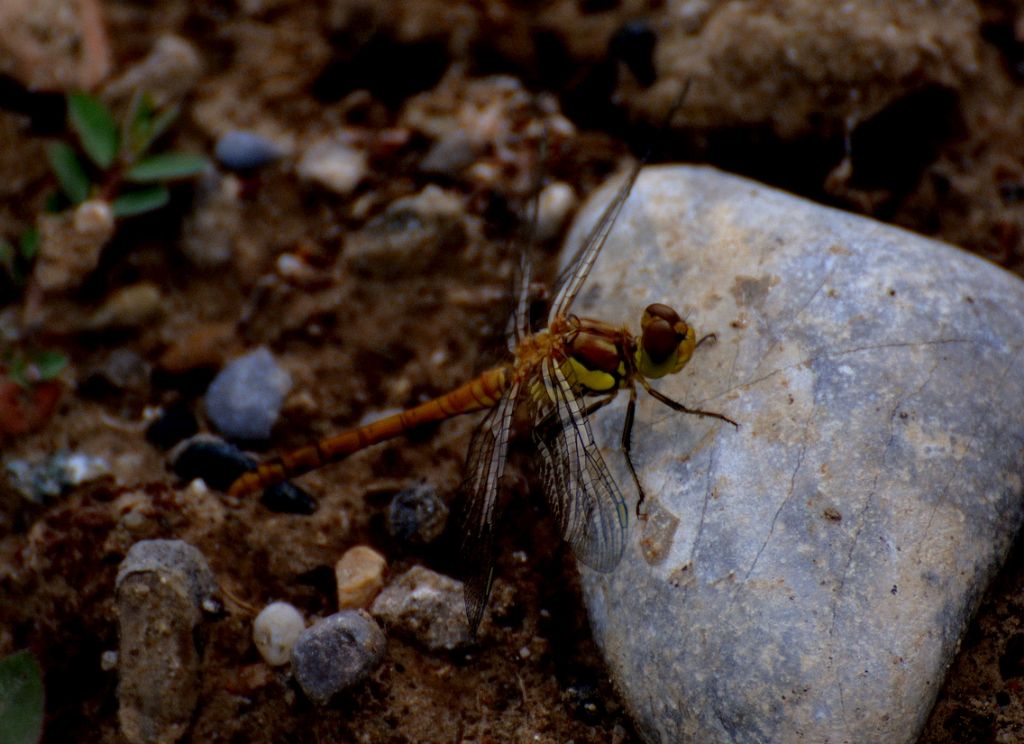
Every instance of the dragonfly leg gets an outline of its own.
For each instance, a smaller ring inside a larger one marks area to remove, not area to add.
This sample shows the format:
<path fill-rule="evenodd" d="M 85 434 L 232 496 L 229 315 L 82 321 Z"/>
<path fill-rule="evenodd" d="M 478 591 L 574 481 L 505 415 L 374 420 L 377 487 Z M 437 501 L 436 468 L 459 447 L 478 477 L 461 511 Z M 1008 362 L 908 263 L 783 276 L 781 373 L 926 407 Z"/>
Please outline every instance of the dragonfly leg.
<path fill-rule="evenodd" d="M 637 395 L 635 385 L 629 384 L 630 395 L 620 442 L 620 447 L 635 484 L 638 494 L 638 500 L 636 506 L 636 515 L 638 519 L 645 519 L 641 514 L 641 506 L 645 499 L 645 494 L 631 457 L 631 435 L 634 421 Z"/>
<path fill-rule="evenodd" d="M 704 342 L 708 341 L 713 342 L 717 341 L 717 334 L 713 332 L 703 335 L 697 342 L 694 349 L 699 348 Z"/>
<path fill-rule="evenodd" d="M 587 418 L 616 398 L 617 390 L 609 395 L 599 399 L 587 406 L 584 410 L 584 414 Z"/>
<path fill-rule="evenodd" d="M 705 417 L 715 418 L 731 424 L 738 429 L 739 425 L 736 421 L 720 413 L 698 409 L 690 408 L 670 398 L 654 388 L 650 384 L 647 380 L 642 377 L 638 377 L 645 390 L 655 398 L 664 404 L 677 411 L 700 416 Z"/>

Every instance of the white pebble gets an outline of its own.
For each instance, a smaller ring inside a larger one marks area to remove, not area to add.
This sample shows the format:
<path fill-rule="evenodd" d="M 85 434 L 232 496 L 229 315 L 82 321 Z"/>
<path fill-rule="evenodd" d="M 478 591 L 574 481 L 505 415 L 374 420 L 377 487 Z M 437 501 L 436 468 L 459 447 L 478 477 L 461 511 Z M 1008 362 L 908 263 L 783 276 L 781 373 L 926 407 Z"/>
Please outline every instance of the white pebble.
<path fill-rule="evenodd" d="M 321 140 L 313 145 L 306 151 L 298 165 L 298 174 L 302 179 L 314 181 L 343 196 L 350 194 L 367 174 L 367 161 L 365 153 L 338 142 L 330 140 Z"/>
<path fill-rule="evenodd" d="M 266 606 L 255 619 L 253 625 L 253 641 L 266 662 L 273 666 L 279 666 L 288 662 L 291 656 L 292 648 L 300 634 L 305 628 L 305 621 L 300 612 L 293 605 L 283 602 L 275 602 Z"/>
<path fill-rule="evenodd" d="M 562 181 L 556 181 L 543 188 L 538 198 L 537 234 L 536 238 L 541 241 L 546 241 L 558 235 L 570 214 L 577 204 L 577 197 L 571 186 Z"/>

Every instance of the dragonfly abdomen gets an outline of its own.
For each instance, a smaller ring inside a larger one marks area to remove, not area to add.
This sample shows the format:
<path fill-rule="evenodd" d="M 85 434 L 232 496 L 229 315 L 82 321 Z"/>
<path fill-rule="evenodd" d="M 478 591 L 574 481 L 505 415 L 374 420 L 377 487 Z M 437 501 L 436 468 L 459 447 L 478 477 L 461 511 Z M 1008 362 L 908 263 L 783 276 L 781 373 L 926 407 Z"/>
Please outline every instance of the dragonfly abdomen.
<path fill-rule="evenodd" d="M 510 380 L 509 367 L 498 367 L 491 369 L 452 391 L 407 410 L 323 439 L 316 443 L 283 454 L 262 464 L 255 470 L 245 474 L 233 483 L 229 492 L 233 495 L 247 495 L 331 463 L 339 461 L 365 448 L 398 436 L 413 428 L 459 415 L 493 407 L 508 387 Z"/>

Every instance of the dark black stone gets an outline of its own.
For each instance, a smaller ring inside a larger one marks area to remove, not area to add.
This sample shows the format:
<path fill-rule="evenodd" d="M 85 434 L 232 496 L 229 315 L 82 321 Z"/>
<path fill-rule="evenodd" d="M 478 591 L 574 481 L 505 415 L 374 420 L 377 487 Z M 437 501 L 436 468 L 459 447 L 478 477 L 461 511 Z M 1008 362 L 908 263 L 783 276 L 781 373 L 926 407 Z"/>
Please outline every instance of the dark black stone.
<path fill-rule="evenodd" d="M 181 441 L 195 435 L 198 431 L 198 423 L 195 416 L 187 405 L 181 402 L 177 402 L 164 409 L 163 413 L 151 422 L 146 431 L 146 439 L 155 446 L 163 450 L 169 449 Z"/>
<path fill-rule="evenodd" d="M 187 446 L 174 461 L 173 470 L 178 476 L 187 481 L 202 477 L 208 486 L 220 490 L 226 490 L 239 476 L 257 468 L 256 460 L 233 445 L 220 440 L 204 440 L 195 441 Z"/>
<path fill-rule="evenodd" d="M 277 513 L 283 513 L 309 515 L 315 513 L 318 507 L 318 502 L 311 494 L 288 480 L 270 487 L 264 490 L 260 502 L 268 509 Z"/>
<path fill-rule="evenodd" d="M 646 87 L 651 85 L 657 79 L 654 64 L 654 53 L 657 37 L 650 25 L 642 21 L 634 21 L 625 24 L 614 34 L 609 43 L 609 52 L 611 56 L 622 61 L 630 70 L 640 85 Z"/>
<path fill-rule="evenodd" d="M 447 521 L 448 509 L 444 502 L 438 495 L 435 488 L 428 484 L 419 484 L 395 493 L 389 505 L 387 517 L 387 526 L 389 534 L 398 540 L 420 544 L 430 543 L 443 533 Z"/>

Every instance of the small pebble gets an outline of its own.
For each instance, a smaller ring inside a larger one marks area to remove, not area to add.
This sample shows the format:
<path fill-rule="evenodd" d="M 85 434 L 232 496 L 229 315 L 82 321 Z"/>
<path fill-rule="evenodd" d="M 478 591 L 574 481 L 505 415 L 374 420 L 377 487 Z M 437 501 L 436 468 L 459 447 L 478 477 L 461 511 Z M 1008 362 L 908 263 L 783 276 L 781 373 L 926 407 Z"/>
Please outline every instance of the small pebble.
<path fill-rule="evenodd" d="M 426 484 L 418 484 L 413 487 L 401 490 L 391 500 L 387 515 L 387 526 L 389 534 L 397 539 L 416 544 L 428 544 L 442 534 L 446 526 L 449 510 L 432 485 Z"/>
<path fill-rule="evenodd" d="M 292 253 L 281 253 L 275 261 L 275 270 L 280 277 L 297 286 L 322 284 L 325 272 L 311 265 L 300 256 Z"/>
<path fill-rule="evenodd" d="M 105 93 L 108 97 L 127 98 L 139 91 L 145 91 L 159 108 L 178 102 L 190 93 L 198 83 L 203 70 L 202 59 L 197 48 L 180 36 L 165 34 L 158 38 L 149 54 L 138 62 L 127 68 L 125 72 L 106 86 Z"/>
<path fill-rule="evenodd" d="M 24 460 L 12 460 L 5 464 L 11 485 L 26 499 L 33 503 L 41 504 L 60 495 L 64 490 L 111 473 L 109 463 L 103 458 L 80 453 L 73 453 L 61 450 L 51 455 L 41 463 L 32 464 Z"/>
<path fill-rule="evenodd" d="M 98 265 L 102 249 L 114 234 L 115 220 L 109 203 L 98 199 L 84 202 L 72 211 L 41 215 L 38 220 L 39 232 L 39 241 L 33 273 L 35 284 L 45 292 L 69 290 L 79 287 Z"/>
<path fill-rule="evenodd" d="M 89 5 L 84 2 L 39 2 L 35 0 L 4 0 L 0 5 L 0 68 L 5 78 L 13 78 L 27 92 L 35 94 L 92 90 L 107 77 L 111 69 L 111 51 L 101 6 L 93 6 L 93 12 L 88 12 Z M 6 149 L 13 151 L 12 140 L 4 140 Z"/>
<path fill-rule="evenodd" d="M 318 501 L 310 494 L 289 480 L 264 489 L 261 498 L 261 502 L 268 510 L 278 513 L 309 515 L 315 513 L 318 507 Z"/>
<path fill-rule="evenodd" d="M 414 566 L 382 591 L 372 605 L 371 612 L 390 626 L 402 629 L 430 650 L 452 650 L 468 646 L 472 641 L 465 609 L 462 582 L 437 573 L 422 566 Z"/>
<path fill-rule="evenodd" d="M 305 628 L 305 622 L 301 613 L 291 604 L 278 601 L 267 605 L 256 617 L 253 624 L 253 638 L 255 645 L 266 662 L 273 666 L 281 666 L 290 660 L 293 648 L 299 636 Z"/>
<path fill-rule="evenodd" d="M 565 224 L 568 217 L 577 204 L 577 199 L 572 187 L 564 182 L 556 181 L 544 187 L 538 197 L 538 211 L 536 227 L 536 239 L 541 242 L 546 241 L 557 236 Z"/>
<path fill-rule="evenodd" d="M 196 437 L 182 447 L 181 451 L 173 457 L 173 470 L 178 476 L 188 482 L 200 477 L 209 487 L 224 491 L 241 475 L 257 467 L 257 461 L 236 447 L 222 440 L 205 437 Z"/>
<path fill-rule="evenodd" d="M 133 545 L 119 567 L 115 585 L 119 626 L 118 669 L 119 720 L 123 737 L 133 744 L 176 741 L 184 735 L 190 724 L 201 687 L 203 601 L 215 592 L 216 584 L 204 556 L 194 547 L 180 540 L 144 540 Z"/>
<path fill-rule="evenodd" d="M 345 553 L 335 566 L 335 573 L 337 585 L 338 605 L 340 609 L 366 608 L 383 587 L 384 573 L 387 563 L 383 556 L 367 546 L 355 546 Z"/>
<path fill-rule="evenodd" d="M 345 259 L 355 270 L 385 280 L 401 275 L 407 276 L 428 270 L 450 246 L 463 244 L 466 237 L 465 228 L 461 223 L 466 211 L 461 196 L 431 184 L 415 195 L 394 200 L 382 214 L 376 216 L 362 229 L 347 236 L 345 240 Z"/>
<path fill-rule="evenodd" d="M 227 168 L 235 170 L 245 170 L 258 168 L 271 163 L 281 158 L 285 150 L 275 142 L 256 133 L 242 130 L 231 130 L 222 135 L 218 140 L 215 146 L 215 155 L 218 161 Z"/>
<path fill-rule="evenodd" d="M 193 208 L 185 218 L 179 243 L 182 252 L 191 263 L 200 268 L 210 269 L 224 266 L 232 261 L 244 229 L 241 181 L 232 174 L 221 176 L 216 173 L 209 173 L 200 178 L 197 184 Z"/>
<path fill-rule="evenodd" d="M 285 397 L 292 387 L 292 379 L 288 372 L 280 367 L 267 347 L 260 347 L 229 362 L 213 381 L 206 392 L 205 403 L 210 420 L 225 436 L 249 440 L 263 440 L 268 439 Z"/>
<path fill-rule="evenodd" d="M 562 692 L 562 700 L 570 709 L 575 717 L 581 721 L 590 725 L 594 725 L 604 712 L 603 701 L 598 688 L 593 682 L 585 681 L 578 681 L 567 686 Z"/>
<path fill-rule="evenodd" d="M 327 617 L 301 633 L 292 650 L 292 668 L 295 678 L 307 696 L 317 704 L 325 704 L 338 693 L 361 682 L 382 662 L 386 649 L 386 637 L 381 629 L 369 614 L 362 610 L 347 610 Z"/>
<path fill-rule="evenodd" d="M 135 352 L 127 348 L 121 347 L 113 350 L 103 358 L 101 362 L 87 371 L 78 387 L 78 392 L 87 397 L 99 398 L 111 394 L 121 394 L 125 392 L 148 393 L 151 369 L 148 363 Z"/>
<path fill-rule="evenodd" d="M 101 653 L 100 662 L 101 671 L 111 671 L 117 668 L 118 660 L 118 654 L 116 650 L 106 650 Z"/>
<path fill-rule="evenodd" d="M 163 299 L 159 289 L 155 284 L 148 282 L 142 282 L 121 288 L 108 297 L 99 308 L 88 317 L 83 326 L 87 330 L 129 329 L 145 326 L 161 315 L 163 308 Z"/>
<path fill-rule="evenodd" d="M 456 129 L 444 135 L 432 145 L 420 163 L 420 170 L 429 174 L 437 174 L 455 177 L 475 160 L 476 155 L 468 136 L 462 129 Z"/>
<path fill-rule="evenodd" d="M 146 439 L 157 447 L 163 450 L 169 449 L 181 441 L 195 435 L 198 431 L 198 423 L 190 408 L 181 400 L 166 407 L 149 425 L 146 430 Z"/>
<path fill-rule="evenodd" d="M 298 165 L 298 174 L 300 178 L 315 182 L 342 196 L 346 196 L 354 190 L 367 174 L 368 170 L 366 153 L 330 139 L 316 142 L 306 150 Z"/>
<path fill-rule="evenodd" d="M 162 370 L 172 374 L 180 374 L 202 368 L 216 368 L 221 366 L 236 340 L 236 328 L 233 322 L 212 322 L 197 326 L 173 342 L 160 357 L 158 365 Z"/>

